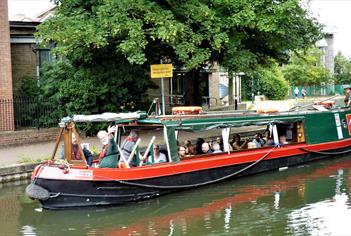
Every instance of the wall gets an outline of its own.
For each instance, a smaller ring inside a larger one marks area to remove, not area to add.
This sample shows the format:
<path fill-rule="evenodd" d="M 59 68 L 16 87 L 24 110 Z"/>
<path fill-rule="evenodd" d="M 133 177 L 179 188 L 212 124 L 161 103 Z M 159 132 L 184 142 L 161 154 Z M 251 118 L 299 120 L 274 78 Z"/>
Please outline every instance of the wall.
<path fill-rule="evenodd" d="M 26 130 L 12 131 L 8 131 L 0 132 L 0 148 L 3 147 L 16 145 L 20 145 L 34 143 L 46 142 L 55 140 L 57 136 L 59 128 L 50 128 L 48 129 L 36 129 Z"/>
<path fill-rule="evenodd" d="M 33 51 L 33 46 L 34 48 L 35 44 L 11 44 L 12 67 L 13 86 L 13 90 L 14 96 L 18 96 L 19 94 L 19 90 L 22 83 L 23 78 L 28 77 L 36 77 L 36 55 Z"/>
<path fill-rule="evenodd" d="M 0 1 L 0 99 L 12 99 L 13 95 L 12 82 L 11 55 L 10 48 L 10 34 L 8 18 L 8 5 L 7 1 Z M 0 130 L 14 130 L 13 104 L 9 105 L 11 106 L 6 107 L 6 112 L 0 112 Z M 5 109 L 1 109 L 1 106 L 0 111 L 4 111 Z"/>

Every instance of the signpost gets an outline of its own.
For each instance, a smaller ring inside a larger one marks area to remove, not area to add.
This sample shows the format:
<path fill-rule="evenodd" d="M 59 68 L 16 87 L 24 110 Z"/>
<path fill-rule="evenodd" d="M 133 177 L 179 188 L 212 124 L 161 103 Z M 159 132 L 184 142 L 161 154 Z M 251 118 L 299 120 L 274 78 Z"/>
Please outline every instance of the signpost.
<path fill-rule="evenodd" d="M 173 68 L 172 64 L 162 64 L 162 59 L 160 64 L 151 65 L 151 78 L 161 78 L 161 85 L 162 103 L 162 114 L 165 115 L 165 105 L 164 86 L 164 78 L 172 78 L 173 76 Z"/>

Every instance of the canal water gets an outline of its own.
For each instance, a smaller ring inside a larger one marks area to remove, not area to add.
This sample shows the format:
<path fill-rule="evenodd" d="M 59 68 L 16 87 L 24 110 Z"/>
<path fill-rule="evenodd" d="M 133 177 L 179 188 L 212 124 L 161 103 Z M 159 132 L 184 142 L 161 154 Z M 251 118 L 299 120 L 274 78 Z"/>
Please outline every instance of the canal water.
<path fill-rule="evenodd" d="M 0 186 L 0 235 L 133 235 L 279 235 L 351 235 L 351 157 L 342 157 L 290 168 L 283 171 L 274 171 L 200 188 L 168 195 L 160 198 L 118 207 L 50 211 L 41 209 L 38 203 L 29 199 L 23 194 L 27 183 L 21 182 Z"/>

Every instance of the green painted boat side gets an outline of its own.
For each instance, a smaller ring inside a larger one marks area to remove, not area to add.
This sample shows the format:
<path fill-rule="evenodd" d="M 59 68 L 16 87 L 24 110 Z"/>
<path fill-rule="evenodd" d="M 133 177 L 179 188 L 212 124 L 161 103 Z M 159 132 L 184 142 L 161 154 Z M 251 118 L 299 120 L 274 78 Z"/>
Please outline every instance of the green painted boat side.
<path fill-rule="evenodd" d="M 205 114 L 201 115 L 183 116 L 166 116 L 147 118 L 138 120 L 137 123 L 142 124 L 156 124 L 164 126 L 166 129 L 172 161 L 177 162 L 179 161 L 177 150 L 177 143 L 175 135 L 176 130 L 192 131 L 207 130 L 218 128 L 232 128 L 253 125 L 262 125 L 272 123 L 283 123 L 302 122 L 304 126 L 306 144 L 315 144 L 327 142 L 331 142 L 350 138 L 349 132 L 346 119 L 346 114 L 351 114 L 351 110 L 346 108 L 339 108 L 327 111 L 312 111 L 308 110 L 304 111 L 285 112 L 279 113 L 262 114 L 252 113 L 246 113 L 240 114 L 236 113 L 232 115 L 228 113 L 212 115 Z M 342 138 L 339 137 L 337 129 L 336 116 L 339 117 L 340 122 L 339 126 L 342 134 Z"/>

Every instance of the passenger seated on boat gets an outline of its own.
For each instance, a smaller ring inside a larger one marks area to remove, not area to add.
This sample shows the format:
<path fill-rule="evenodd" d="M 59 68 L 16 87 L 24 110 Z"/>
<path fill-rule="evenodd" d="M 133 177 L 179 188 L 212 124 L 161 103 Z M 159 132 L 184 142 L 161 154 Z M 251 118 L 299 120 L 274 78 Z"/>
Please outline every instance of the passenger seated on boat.
<path fill-rule="evenodd" d="M 288 144 L 287 140 L 286 139 L 286 135 L 281 135 L 279 138 L 279 145 L 282 146 Z"/>
<path fill-rule="evenodd" d="M 263 147 L 268 147 L 275 146 L 274 141 L 272 138 L 269 138 L 265 144 L 264 143 Z"/>
<path fill-rule="evenodd" d="M 99 162 L 98 167 L 101 168 L 114 168 L 117 166 L 118 160 L 118 152 L 117 145 L 113 137 L 113 133 L 115 129 L 114 126 L 108 128 L 108 132 L 102 130 L 98 132 L 97 136 L 100 141 L 103 145 L 103 149 L 100 153 L 99 158 Z"/>
<path fill-rule="evenodd" d="M 81 154 L 78 147 L 79 143 L 78 145 L 77 139 L 74 132 L 73 134 L 72 132 L 72 148 L 71 159 L 74 160 L 82 160 Z M 86 159 L 88 166 L 92 166 L 93 158 L 93 156 L 91 152 L 84 146 L 83 148 L 82 146 L 82 150 Z M 61 159 L 64 159 L 64 147 L 62 144 L 61 155 Z"/>
<path fill-rule="evenodd" d="M 186 157 L 185 152 L 186 152 L 186 148 L 183 146 L 179 146 L 178 149 L 178 154 L 180 159 L 184 159 Z"/>
<path fill-rule="evenodd" d="M 212 153 L 212 149 L 211 151 L 210 146 L 208 142 L 204 142 L 202 145 L 202 151 L 204 154 L 208 154 Z"/>
<path fill-rule="evenodd" d="M 263 134 L 263 137 L 262 138 L 265 143 L 267 143 L 267 142 L 270 138 L 270 131 L 269 130 L 265 130 Z"/>
<path fill-rule="evenodd" d="M 127 159 L 130 155 L 132 152 L 133 148 L 137 141 L 139 137 L 139 133 L 135 130 L 131 130 L 127 138 L 122 142 L 121 147 L 122 152 L 124 157 Z M 131 160 L 129 164 L 130 167 L 134 167 L 137 166 L 136 155 L 134 155 Z M 123 165 L 124 160 L 120 160 L 120 161 L 119 165 Z"/>
<path fill-rule="evenodd" d="M 214 142 L 213 141 L 212 146 L 213 153 L 221 153 L 222 151 L 220 148 L 220 144 L 218 142 Z"/>
<path fill-rule="evenodd" d="M 242 141 L 240 136 L 239 134 L 235 134 L 233 137 L 233 139 L 231 145 L 233 149 L 234 150 L 238 150 L 245 149 L 247 146 L 248 140 Z"/>
<path fill-rule="evenodd" d="M 216 141 L 220 146 L 220 150 L 223 151 L 224 151 L 223 140 L 221 137 L 217 137 L 216 140 Z"/>
<path fill-rule="evenodd" d="M 253 141 L 247 143 L 247 148 L 250 149 L 257 148 L 256 143 Z"/>
<path fill-rule="evenodd" d="M 184 143 L 184 145 L 186 149 L 186 155 L 193 155 L 195 154 L 195 150 L 193 145 L 192 144 L 190 140 L 185 140 Z"/>
<path fill-rule="evenodd" d="M 253 141 L 252 141 L 255 145 L 257 148 L 264 147 L 262 146 L 266 143 L 265 142 L 263 139 L 261 134 L 260 133 L 256 133 L 254 136 Z"/>
<path fill-rule="evenodd" d="M 151 163 L 160 163 L 167 162 L 167 159 L 165 154 L 161 152 L 160 151 L 160 146 L 156 144 L 155 144 L 153 148 L 154 152 L 154 160 L 152 160 L 152 156 L 150 155 L 148 158 L 148 162 Z"/>
<path fill-rule="evenodd" d="M 199 137 L 196 142 L 195 150 L 197 155 L 201 154 L 205 154 L 202 152 L 202 145 L 205 141 L 203 138 Z"/>

